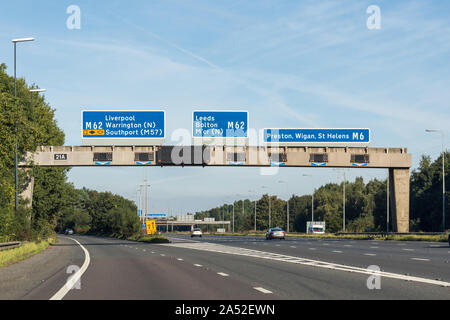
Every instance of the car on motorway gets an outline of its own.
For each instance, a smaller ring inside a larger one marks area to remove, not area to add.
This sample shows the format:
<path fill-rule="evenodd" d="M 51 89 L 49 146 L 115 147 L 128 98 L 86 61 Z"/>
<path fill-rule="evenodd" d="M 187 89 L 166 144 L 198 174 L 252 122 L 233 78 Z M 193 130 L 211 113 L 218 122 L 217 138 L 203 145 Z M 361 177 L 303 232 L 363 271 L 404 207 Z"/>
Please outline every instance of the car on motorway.
<path fill-rule="evenodd" d="M 67 235 L 73 235 L 74 233 L 73 229 L 69 228 L 66 228 L 64 233 Z"/>
<path fill-rule="evenodd" d="M 266 240 L 269 240 L 277 238 L 280 239 L 285 239 L 286 233 L 283 229 L 279 228 L 272 228 L 268 230 L 266 234 Z"/>
<path fill-rule="evenodd" d="M 191 238 L 196 236 L 201 237 L 202 237 L 202 232 L 200 228 L 194 228 L 193 230 L 192 228 L 191 234 Z"/>

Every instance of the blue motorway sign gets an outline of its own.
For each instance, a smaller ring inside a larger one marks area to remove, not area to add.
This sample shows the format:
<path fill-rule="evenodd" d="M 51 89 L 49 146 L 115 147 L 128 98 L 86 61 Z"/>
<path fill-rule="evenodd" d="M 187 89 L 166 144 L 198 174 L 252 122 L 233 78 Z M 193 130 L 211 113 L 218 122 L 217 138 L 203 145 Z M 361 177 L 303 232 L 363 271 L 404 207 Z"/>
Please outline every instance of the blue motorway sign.
<path fill-rule="evenodd" d="M 146 215 L 148 216 L 146 217 L 153 218 L 166 218 L 167 216 L 167 214 L 161 213 L 163 214 L 150 213 Z"/>
<path fill-rule="evenodd" d="M 248 138 L 248 111 L 193 111 L 193 130 L 192 134 L 194 138 Z"/>
<path fill-rule="evenodd" d="M 82 111 L 82 138 L 85 139 L 119 139 L 128 138 L 139 139 L 143 138 L 148 139 L 165 139 L 165 111 L 143 111 Z"/>
<path fill-rule="evenodd" d="M 342 145 L 351 144 L 367 145 L 370 144 L 370 129 L 264 129 L 264 143 L 271 144 L 338 144 Z"/>

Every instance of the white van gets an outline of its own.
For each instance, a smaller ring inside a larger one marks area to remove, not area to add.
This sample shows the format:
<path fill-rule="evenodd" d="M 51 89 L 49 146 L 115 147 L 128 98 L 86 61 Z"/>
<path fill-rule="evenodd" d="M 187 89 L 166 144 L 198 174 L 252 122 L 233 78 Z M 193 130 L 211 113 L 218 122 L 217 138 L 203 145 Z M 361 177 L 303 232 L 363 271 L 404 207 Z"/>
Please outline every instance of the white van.
<path fill-rule="evenodd" d="M 325 233 L 325 229 L 323 225 L 310 225 L 309 228 L 309 232 L 307 233 L 318 234 L 323 234 Z"/>

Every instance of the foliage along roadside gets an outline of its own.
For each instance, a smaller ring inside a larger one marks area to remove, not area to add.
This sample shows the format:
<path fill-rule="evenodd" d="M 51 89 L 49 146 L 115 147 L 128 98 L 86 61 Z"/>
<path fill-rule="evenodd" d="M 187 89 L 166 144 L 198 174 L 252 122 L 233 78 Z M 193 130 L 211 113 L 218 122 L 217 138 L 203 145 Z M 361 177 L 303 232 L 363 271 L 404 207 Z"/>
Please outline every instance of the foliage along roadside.
<path fill-rule="evenodd" d="M 61 210 L 61 215 L 56 227 L 57 232 L 63 232 L 67 228 L 71 228 L 78 234 L 87 234 L 108 236 L 122 239 L 126 239 L 140 233 L 141 224 L 136 212 L 137 212 L 136 206 L 133 202 L 118 195 L 115 195 L 109 192 L 100 192 L 84 188 L 82 189 L 76 189 L 72 186 L 70 190 L 71 199 L 69 205 L 65 208 Z"/>
<path fill-rule="evenodd" d="M 442 155 L 433 162 L 430 157 L 423 156 L 418 167 L 411 173 L 411 183 L 410 232 L 442 232 Z M 386 219 L 387 205 L 386 180 L 382 181 L 375 179 L 365 183 L 362 177 L 357 177 L 354 182 L 346 182 L 345 187 L 346 196 L 345 201 L 346 232 L 383 232 L 387 230 Z M 291 195 L 288 202 L 273 195 L 266 194 L 256 201 L 256 230 L 267 230 L 269 218 L 269 201 L 271 213 L 271 227 L 277 226 L 287 229 L 286 220 L 287 206 L 289 206 L 290 232 L 306 232 L 306 221 L 311 221 L 312 195 Z M 318 188 L 314 194 L 314 221 L 325 221 L 327 231 L 332 233 L 341 231 L 343 227 L 343 183 L 329 183 Z M 207 210 L 196 212 L 195 219 L 202 219 L 206 217 L 213 217 L 217 220 L 227 220 L 232 221 L 234 211 L 234 218 L 235 230 L 240 231 L 253 230 L 255 226 L 255 202 L 248 199 L 242 199 Z M 446 171 L 446 182 L 450 181 L 450 153 L 445 153 Z M 446 196 L 446 212 L 450 212 L 450 197 Z M 450 219 L 446 219 L 446 229 L 450 229 Z M 389 230 L 394 230 L 391 217 Z M 206 227 L 202 227 L 202 231 L 207 231 Z M 208 230 L 214 230 L 213 226 Z M 447 185 L 446 190 L 450 190 Z"/>
<path fill-rule="evenodd" d="M 23 243 L 20 247 L 8 250 L 0 251 L 0 268 L 5 267 L 18 262 L 24 260 L 41 252 L 47 249 L 52 244 L 56 243 L 56 238 L 51 238 L 36 242 L 27 242 Z"/>
<path fill-rule="evenodd" d="M 57 168 L 33 168 L 29 170 L 19 170 L 19 192 L 24 191 L 30 181 L 31 173 L 35 177 L 34 186 L 33 209 L 27 209 L 26 202 L 20 199 L 18 213 L 14 212 L 15 187 L 14 152 L 16 141 L 18 145 L 19 160 L 28 152 L 35 151 L 39 145 L 51 145 L 58 146 L 64 144 L 64 132 L 58 127 L 54 116 L 56 111 L 45 101 L 44 95 L 30 93 L 29 89 L 37 89 L 36 85 L 28 85 L 23 78 L 17 79 L 17 97 L 14 96 L 14 78 L 6 74 L 6 64 L 0 64 L 0 130 L 1 134 L 0 155 L 0 242 L 46 239 L 54 234 L 54 228 L 60 211 L 66 203 L 65 190 L 67 169 Z M 31 95 L 33 95 L 33 105 L 31 105 Z"/>

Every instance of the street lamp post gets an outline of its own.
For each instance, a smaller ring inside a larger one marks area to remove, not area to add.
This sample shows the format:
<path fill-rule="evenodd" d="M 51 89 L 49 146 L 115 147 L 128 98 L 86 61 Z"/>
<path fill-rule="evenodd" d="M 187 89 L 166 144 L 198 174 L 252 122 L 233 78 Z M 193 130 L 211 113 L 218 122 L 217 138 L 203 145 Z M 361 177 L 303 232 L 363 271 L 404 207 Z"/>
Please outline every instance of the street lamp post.
<path fill-rule="evenodd" d="M 287 196 L 288 196 L 287 200 L 286 204 L 287 203 L 286 222 L 286 231 L 289 232 L 289 196 L 288 187 L 288 183 L 285 181 L 280 180 L 280 181 L 277 182 L 280 183 L 284 183 L 286 186 Z"/>
<path fill-rule="evenodd" d="M 257 201 L 255 198 L 254 203 L 254 230 L 256 233 L 256 213 L 257 215 L 256 210 Z M 254 190 L 250 190 L 247 192 L 251 193 L 255 193 L 256 196 L 256 192 Z"/>
<path fill-rule="evenodd" d="M 235 231 L 235 202 L 233 199 L 233 205 L 232 220 L 233 224 L 232 229 L 233 234 Z"/>
<path fill-rule="evenodd" d="M 33 98 L 33 93 L 39 93 L 46 92 L 46 89 L 30 89 L 29 91 L 31 95 L 30 102 L 30 106 L 33 107 L 33 102 L 32 104 Z"/>
<path fill-rule="evenodd" d="M 18 209 L 18 184 L 19 186 L 18 179 L 18 130 L 17 117 L 16 115 L 15 126 L 15 133 L 16 137 L 15 150 L 15 213 L 17 217 Z M 36 39 L 32 38 L 20 38 L 18 39 L 13 39 L 12 41 L 14 45 L 14 97 L 17 98 L 17 90 L 16 61 L 16 49 L 17 43 L 33 41 Z"/>
<path fill-rule="evenodd" d="M 269 230 L 271 227 L 271 198 L 270 193 L 268 193 L 269 201 Z M 267 186 L 263 186 L 260 188 L 267 189 L 269 188 Z"/>
<path fill-rule="evenodd" d="M 389 233 L 390 215 L 390 169 L 388 169 L 388 172 L 386 182 L 387 180 L 386 187 L 386 227 L 386 232 Z"/>
<path fill-rule="evenodd" d="M 312 201 L 311 203 L 312 207 L 312 222 L 314 222 L 314 197 L 315 189 L 314 184 L 313 182 L 313 186 Z M 313 177 L 313 176 L 308 174 L 303 174 L 303 176 L 308 177 L 314 178 Z"/>
<path fill-rule="evenodd" d="M 433 132 L 440 133 L 442 138 L 442 175 L 443 173 L 442 186 L 442 228 L 444 233 L 445 231 L 445 158 L 444 139 L 444 132 L 441 130 L 437 130 L 427 129 L 426 132 L 431 133 Z"/>
<path fill-rule="evenodd" d="M 46 89 L 31 89 L 29 90 L 30 94 L 30 107 L 32 110 L 33 106 L 33 93 L 39 93 L 37 94 L 41 93 L 46 92 Z"/>
<path fill-rule="evenodd" d="M 345 212 L 346 207 L 346 196 L 345 192 L 346 184 L 346 180 L 345 169 L 343 169 L 343 232 L 345 232 L 346 228 L 346 215 L 345 217 L 346 211 Z"/>

